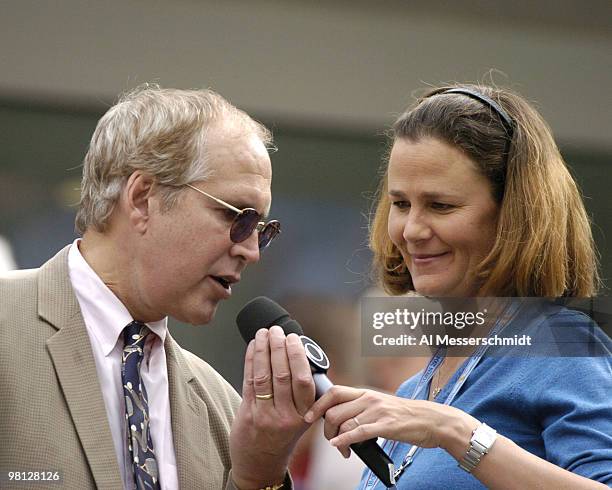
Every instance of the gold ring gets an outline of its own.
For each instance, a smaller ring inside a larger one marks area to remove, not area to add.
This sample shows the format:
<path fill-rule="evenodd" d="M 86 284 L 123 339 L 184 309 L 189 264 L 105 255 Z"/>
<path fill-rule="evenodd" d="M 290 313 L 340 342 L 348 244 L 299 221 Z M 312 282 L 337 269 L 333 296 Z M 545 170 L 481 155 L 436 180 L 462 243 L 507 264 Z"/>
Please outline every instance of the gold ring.
<path fill-rule="evenodd" d="M 271 394 L 267 394 L 261 395 L 257 394 L 255 395 L 256 399 L 263 400 L 269 400 L 273 398 L 274 397 L 273 393 L 269 393 Z"/>

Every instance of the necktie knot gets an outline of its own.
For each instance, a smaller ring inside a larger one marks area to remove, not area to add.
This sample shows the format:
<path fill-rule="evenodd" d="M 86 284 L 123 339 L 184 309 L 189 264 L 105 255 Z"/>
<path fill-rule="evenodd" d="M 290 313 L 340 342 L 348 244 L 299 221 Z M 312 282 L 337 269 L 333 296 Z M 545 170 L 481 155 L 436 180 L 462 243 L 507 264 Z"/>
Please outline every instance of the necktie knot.
<path fill-rule="evenodd" d="M 146 324 L 137 321 L 133 321 L 125 327 L 123 333 L 124 345 L 126 348 L 131 346 L 138 347 L 142 348 L 146 339 L 146 337 L 150 332 L 150 331 Z"/>

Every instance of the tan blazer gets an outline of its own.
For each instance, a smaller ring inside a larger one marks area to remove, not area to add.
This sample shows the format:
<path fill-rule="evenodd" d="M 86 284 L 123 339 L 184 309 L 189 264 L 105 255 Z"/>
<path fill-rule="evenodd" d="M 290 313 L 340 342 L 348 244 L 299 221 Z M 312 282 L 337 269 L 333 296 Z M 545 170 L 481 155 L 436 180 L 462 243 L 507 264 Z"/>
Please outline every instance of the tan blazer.
<path fill-rule="evenodd" d="M 66 247 L 39 269 L 10 272 L 0 276 L 0 488 L 34 489 L 53 488 L 118 490 L 123 488 L 91 347 L 79 306 L 69 279 Z M 180 489 L 219 489 L 234 487 L 228 482 L 230 469 L 229 438 L 231 423 L 240 401 L 239 396 L 225 380 L 205 362 L 183 349 L 168 334 L 165 344 L 167 361 L 172 428 Z M 62 485 L 47 485 L 40 482 L 20 482 L 10 485 L 7 479 L 7 471 L 59 471 Z"/>

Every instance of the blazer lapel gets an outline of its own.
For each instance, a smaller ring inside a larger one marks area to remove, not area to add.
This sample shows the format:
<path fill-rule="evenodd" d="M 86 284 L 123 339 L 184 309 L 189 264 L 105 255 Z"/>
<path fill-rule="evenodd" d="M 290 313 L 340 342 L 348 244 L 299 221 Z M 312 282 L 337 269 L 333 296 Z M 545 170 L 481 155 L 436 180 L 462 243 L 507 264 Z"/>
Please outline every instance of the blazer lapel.
<path fill-rule="evenodd" d="M 211 452 L 216 450 L 211 432 L 207 405 L 196 393 L 190 384 L 198 382 L 178 346 L 168 333 L 165 344 L 167 362 L 172 429 L 176 457 L 179 488 L 193 488 L 217 490 L 225 487 L 224 466 L 210 463 L 215 460 Z"/>
<path fill-rule="evenodd" d="M 47 347 L 53 363 L 74 424 L 95 481 L 98 488 L 118 489 L 123 487 L 106 411 L 99 383 L 92 349 L 78 303 L 69 279 L 68 262 L 68 246 L 41 268 L 38 289 L 38 303 L 39 315 L 59 330 L 47 342 Z"/>

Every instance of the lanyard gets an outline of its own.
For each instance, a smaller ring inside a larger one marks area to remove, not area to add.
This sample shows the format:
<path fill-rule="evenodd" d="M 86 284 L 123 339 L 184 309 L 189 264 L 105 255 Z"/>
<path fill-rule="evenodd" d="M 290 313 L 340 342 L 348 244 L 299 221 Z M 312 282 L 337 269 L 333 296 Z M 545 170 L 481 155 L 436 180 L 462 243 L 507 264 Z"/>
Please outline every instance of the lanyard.
<path fill-rule="evenodd" d="M 467 379 L 484 355 L 489 345 L 485 344 L 479 346 L 469 359 L 451 389 L 449 393 L 442 404 L 446 405 L 450 405 Z M 442 347 L 437 350 L 425 369 L 410 399 L 416 399 L 422 390 L 428 385 L 436 371 L 444 360 L 446 356 L 446 348 Z M 509 324 L 511 320 L 517 312 L 519 308 L 518 302 L 514 301 L 506 307 L 505 314 L 500 316 L 489 333 L 487 339 L 493 337 L 500 333 L 502 329 Z M 405 470 L 412 462 L 420 447 L 416 445 L 412 445 L 403 460 L 399 468 L 395 471 L 394 475 L 396 482 Z M 374 487 L 377 480 L 371 471 L 369 471 L 363 489 L 367 490 Z M 398 441 L 392 441 L 388 454 L 391 454 Z M 382 444 L 383 449 L 389 439 Z"/>

